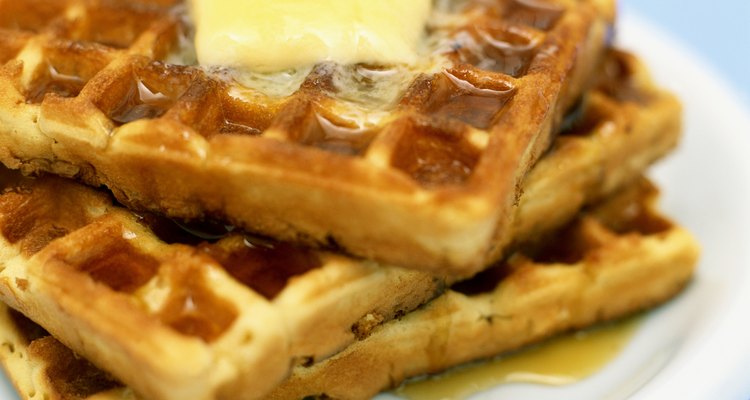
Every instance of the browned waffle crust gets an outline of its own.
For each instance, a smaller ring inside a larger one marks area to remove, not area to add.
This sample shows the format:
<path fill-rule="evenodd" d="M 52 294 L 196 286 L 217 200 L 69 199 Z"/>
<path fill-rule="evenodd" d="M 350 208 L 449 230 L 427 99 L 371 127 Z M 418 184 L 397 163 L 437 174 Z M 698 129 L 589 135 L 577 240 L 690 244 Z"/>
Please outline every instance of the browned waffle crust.
<path fill-rule="evenodd" d="M 221 394 L 247 393 L 248 397 L 259 396 L 282 379 L 293 359 L 302 364 L 316 361 L 369 334 L 372 328 L 423 303 L 443 288 L 443 281 L 424 273 L 384 267 L 332 254 L 232 234 L 212 244 L 196 244 L 196 239 L 166 220 L 148 214 L 136 215 L 114 205 L 108 196 L 64 180 L 49 179 L 17 182 L 18 176 L 5 177 L 9 190 L 0 199 L 0 231 L 5 269 L 0 274 L 0 295 L 10 305 L 25 312 L 69 346 L 152 398 L 201 398 Z M 528 177 L 513 225 L 514 238 L 534 238 L 572 218 L 580 207 L 633 180 L 649 163 L 672 148 L 678 137 L 679 106 L 671 96 L 654 89 L 641 65 L 632 57 L 620 52 L 608 57 L 606 77 L 587 98 L 580 115 L 558 139 L 553 150 L 542 159 Z M 260 375 L 264 379 L 243 379 Z"/>
<path fill-rule="evenodd" d="M 121 202 L 183 218 L 221 217 L 239 226 L 279 239 L 340 248 L 357 255 L 415 268 L 469 275 L 482 267 L 495 255 L 492 244 L 508 236 L 510 216 L 522 177 L 547 148 L 562 116 L 589 84 L 603 52 L 614 15 L 613 0 L 565 0 L 439 1 L 428 32 L 445 67 L 415 73 L 393 101 L 384 105 L 353 98 L 384 83 L 360 78 L 382 67 L 318 65 L 292 95 L 268 96 L 241 86 L 230 71 L 211 71 L 178 63 L 190 30 L 182 3 L 173 1 L 55 0 L 0 0 L 0 162 L 27 172 L 44 170 L 111 187 Z M 359 122 L 348 117 L 350 111 L 386 114 L 373 123 Z"/>
<path fill-rule="evenodd" d="M 446 293 L 417 311 L 376 328 L 372 334 L 331 358 L 312 366 L 297 366 L 293 376 L 272 393 L 271 398 L 298 400 L 308 395 L 339 399 L 365 399 L 407 377 L 436 371 L 474 359 L 490 356 L 540 340 L 558 332 L 618 317 L 658 304 L 677 293 L 691 276 L 697 253 L 695 242 L 690 235 L 655 212 L 653 208 L 655 190 L 644 181 L 591 210 L 551 237 L 553 246 L 531 246 L 472 280 L 458 284 Z M 134 392 L 71 351 L 23 315 L 0 306 L 0 357 L 23 399 L 120 400 L 140 398 Z"/>

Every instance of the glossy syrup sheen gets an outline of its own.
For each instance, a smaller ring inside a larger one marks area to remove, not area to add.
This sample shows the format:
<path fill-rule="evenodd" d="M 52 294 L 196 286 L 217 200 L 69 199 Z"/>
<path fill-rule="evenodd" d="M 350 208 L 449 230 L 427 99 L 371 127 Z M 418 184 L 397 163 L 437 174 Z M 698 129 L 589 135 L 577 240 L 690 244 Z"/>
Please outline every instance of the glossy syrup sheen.
<path fill-rule="evenodd" d="M 406 384 L 396 391 L 398 395 L 411 400 L 455 400 L 464 399 L 476 393 L 502 384 L 519 383 L 559 386 L 578 382 L 594 374 L 615 358 L 628 343 L 639 327 L 640 321 L 636 316 L 620 322 L 593 329 L 559 337 L 523 351 L 489 361 L 455 369 L 433 378 L 429 378 Z"/>
<path fill-rule="evenodd" d="M 148 88 L 144 82 L 137 80 L 132 87 L 118 108 L 112 113 L 111 118 L 118 123 L 123 124 L 141 119 L 147 119 L 159 117 L 165 113 L 173 104 L 175 100 L 159 92 L 155 92 Z"/>
<path fill-rule="evenodd" d="M 496 85 L 502 87 L 494 88 L 482 88 L 447 71 L 437 77 L 435 84 L 435 92 L 427 106 L 427 112 L 437 116 L 444 116 L 457 119 L 481 129 L 486 129 L 490 128 L 496 116 L 510 99 L 516 90 L 510 86 Z"/>
<path fill-rule="evenodd" d="M 54 66 L 48 64 L 47 68 L 27 95 L 28 103 L 37 104 L 42 102 L 47 93 L 54 93 L 62 97 L 74 97 L 78 95 L 82 89 L 85 83 L 82 78 L 74 75 L 70 75 L 59 72 Z"/>
<path fill-rule="evenodd" d="M 239 238 L 235 237 L 234 243 L 226 242 L 224 246 L 213 244 L 204 244 L 199 247 L 207 254 L 220 263 L 227 272 L 238 281 L 251 288 L 270 300 L 274 299 L 287 285 L 288 281 L 294 277 L 320 267 L 322 263 L 313 250 L 296 246 L 289 244 L 249 237 L 242 238 L 242 243 L 239 247 L 236 243 Z"/>
<path fill-rule="evenodd" d="M 156 215 L 147 213 L 138 216 L 140 222 L 146 226 L 161 240 L 170 244 L 180 243 L 195 246 L 203 254 L 208 256 L 224 268 L 233 278 L 256 291 L 270 300 L 274 299 L 286 286 L 290 279 L 322 266 L 322 262 L 315 251 L 311 249 L 234 232 L 234 227 L 210 221 L 194 222 L 180 222 Z"/>

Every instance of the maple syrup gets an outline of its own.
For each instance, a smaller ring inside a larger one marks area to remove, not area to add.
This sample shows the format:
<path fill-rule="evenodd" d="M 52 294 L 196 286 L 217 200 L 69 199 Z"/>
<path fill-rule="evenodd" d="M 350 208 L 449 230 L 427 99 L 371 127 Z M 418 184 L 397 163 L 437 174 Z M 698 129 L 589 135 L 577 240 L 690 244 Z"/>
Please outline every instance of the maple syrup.
<path fill-rule="evenodd" d="M 512 96 L 515 91 L 513 87 L 484 88 L 474 84 L 467 79 L 468 77 L 460 76 L 456 73 L 446 71 L 439 75 L 436 84 L 436 91 L 427 106 L 427 113 L 458 119 L 480 129 L 486 129 L 491 126 L 497 115 Z"/>
<path fill-rule="evenodd" d="M 375 130 L 357 126 L 353 127 L 343 126 L 335 123 L 322 115 L 316 114 L 316 120 L 317 124 L 314 124 L 309 135 L 311 136 L 310 140 L 316 147 L 341 154 L 352 155 L 360 155 L 364 153 L 375 135 Z"/>
<path fill-rule="evenodd" d="M 209 344 L 220 337 L 232 324 L 238 316 L 238 312 L 232 303 L 215 295 L 211 287 L 199 270 L 188 270 L 172 277 L 172 293 L 159 314 L 160 319 L 176 331 L 184 335 L 197 337 Z"/>
<path fill-rule="evenodd" d="M 489 26 L 474 26 L 467 30 L 456 33 L 453 39 L 454 43 L 450 52 L 462 62 L 468 63 L 484 70 L 503 73 L 515 77 L 519 77 L 526 74 L 537 48 L 541 42 L 541 36 L 533 35 L 515 26 Z"/>
<path fill-rule="evenodd" d="M 120 124 L 124 124 L 141 119 L 149 119 L 161 117 L 174 103 L 176 100 L 160 92 L 152 90 L 140 79 L 136 79 L 135 83 L 125 97 L 123 101 L 113 112 L 111 116 L 112 120 Z"/>
<path fill-rule="evenodd" d="M 557 386 L 578 382 L 594 374 L 619 354 L 637 330 L 640 320 L 637 316 L 623 321 L 576 333 L 564 335 L 531 348 L 486 362 L 457 368 L 438 376 L 408 383 L 396 390 L 396 394 L 410 400 L 458 400 L 499 385 L 513 383 L 522 383 Z"/>
<path fill-rule="evenodd" d="M 469 179 L 479 158 L 479 151 L 466 138 L 466 131 L 454 125 L 447 124 L 441 127 L 414 123 L 406 130 L 410 132 L 409 136 L 399 144 L 394 153 L 392 161 L 394 167 L 401 170 L 425 187 L 460 184 Z"/>
<path fill-rule="evenodd" d="M 39 80 L 34 87 L 27 95 L 27 102 L 31 104 L 40 104 L 48 93 L 54 93 L 62 97 L 74 97 L 78 95 L 85 85 L 85 81 L 80 76 L 65 74 L 60 72 L 52 65 L 48 65 L 47 69 L 43 75 Z"/>
<path fill-rule="evenodd" d="M 289 244 L 248 236 L 236 235 L 222 244 L 204 244 L 200 246 L 201 250 L 221 264 L 226 271 L 238 281 L 246 285 L 270 300 L 276 297 L 286 286 L 289 280 L 294 277 L 320 267 L 322 262 L 313 250 Z"/>
<path fill-rule="evenodd" d="M 132 293 L 144 285 L 156 275 L 159 265 L 159 261 L 153 257 L 140 251 L 127 240 L 120 237 L 114 239 L 102 239 L 100 246 L 100 253 L 75 265 L 78 270 L 87 274 L 95 281 L 103 284 L 118 292 Z"/>

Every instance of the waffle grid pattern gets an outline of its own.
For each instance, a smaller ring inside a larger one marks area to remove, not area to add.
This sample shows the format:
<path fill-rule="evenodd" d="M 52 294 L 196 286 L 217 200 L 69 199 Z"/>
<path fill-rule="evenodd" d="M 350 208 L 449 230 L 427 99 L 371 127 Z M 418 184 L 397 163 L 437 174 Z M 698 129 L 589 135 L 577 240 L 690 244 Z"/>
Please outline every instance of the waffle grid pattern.
<path fill-rule="evenodd" d="M 0 62 L 0 90 L 3 94 L 0 118 L 6 128 L 0 148 L 0 158 L 5 164 L 28 172 L 46 170 L 109 186 L 123 203 L 184 218 L 221 217 L 241 227 L 286 240 L 339 247 L 357 255 L 416 268 L 441 269 L 467 275 L 486 265 L 489 246 L 495 232 L 505 232 L 518 184 L 527 170 L 546 149 L 563 115 L 588 84 L 606 43 L 606 31 L 613 18 L 613 5 L 605 1 L 528 1 L 524 0 L 439 2 L 429 31 L 433 49 L 424 72 L 412 74 L 384 110 L 373 101 L 348 100 L 347 93 L 370 93 L 391 71 L 380 66 L 316 66 L 290 96 L 267 96 L 239 84 L 231 71 L 184 66 L 191 29 L 182 4 L 171 2 L 125 2 L 101 0 L 0 1 Z"/>

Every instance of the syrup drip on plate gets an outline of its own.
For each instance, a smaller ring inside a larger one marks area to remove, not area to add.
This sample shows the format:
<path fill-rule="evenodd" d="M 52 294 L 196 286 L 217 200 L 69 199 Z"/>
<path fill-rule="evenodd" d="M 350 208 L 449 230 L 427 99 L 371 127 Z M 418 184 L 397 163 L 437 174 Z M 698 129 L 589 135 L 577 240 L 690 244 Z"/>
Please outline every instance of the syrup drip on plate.
<path fill-rule="evenodd" d="M 464 399 L 476 393 L 503 384 L 520 383 L 555 386 L 566 385 L 578 382 L 596 373 L 619 354 L 636 332 L 640 322 L 639 318 L 635 317 L 620 322 L 589 330 L 562 336 L 543 343 L 535 347 L 486 362 L 457 368 L 438 376 L 408 383 L 396 390 L 396 394 L 409 400 L 455 400 Z"/>

